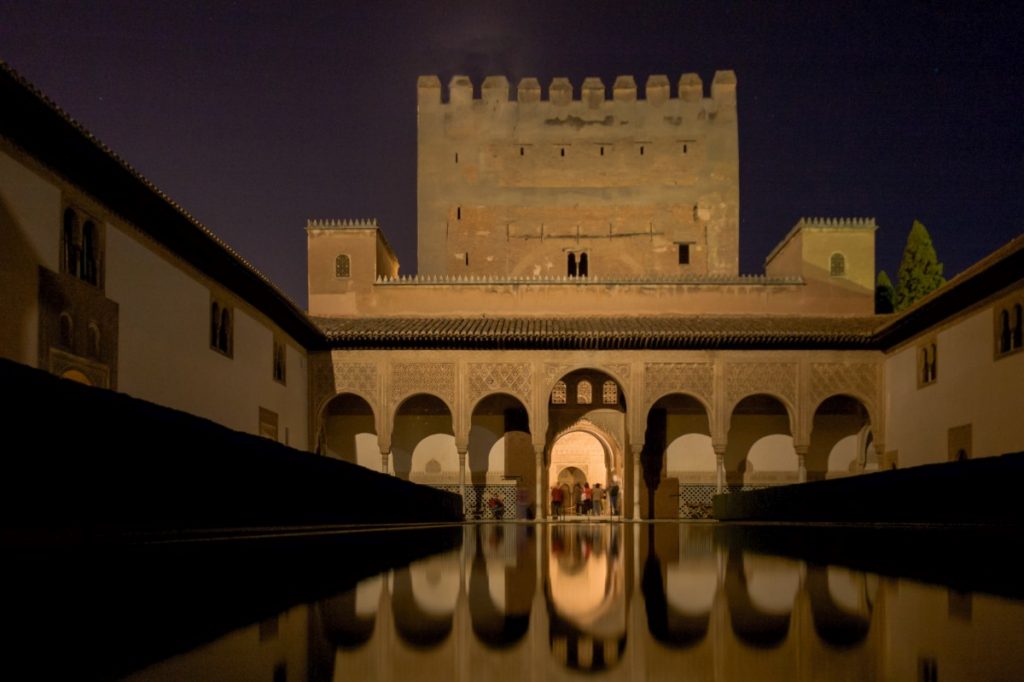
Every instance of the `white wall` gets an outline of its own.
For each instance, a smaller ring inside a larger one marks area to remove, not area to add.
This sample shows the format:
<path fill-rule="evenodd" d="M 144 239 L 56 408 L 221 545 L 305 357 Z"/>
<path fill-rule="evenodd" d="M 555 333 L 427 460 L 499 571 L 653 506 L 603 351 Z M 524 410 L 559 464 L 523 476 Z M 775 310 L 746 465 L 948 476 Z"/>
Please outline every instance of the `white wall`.
<path fill-rule="evenodd" d="M 898 452 L 899 467 L 947 461 L 948 429 L 966 424 L 972 424 L 972 457 L 989 456 L 1024 450 L 1024 421 L 1021 409 L 1024 386 L 1024 353 L 1019 353 L 996 360 L 993 355 L 993 312 L 991 305 L 956 319 L 935 334 L 938 351 L 937 381 L 919 389 L 917 383 L 917 347 L 920 339 L 931 338 L 931 332 L 920 336 L 887 356 L 885 363 L 887 416 L 885 450 Z"/>
<path fill-rule="evenodd" d="M 191 270 L 158 247 L 118 226 L 107 224 L 106 295 L 119 304 L 119 391 L 208 418 L 230 428 L 250 433 L 259 433 L 259 407 L 278 413 L 278 440 L 292 445 L 307 449 L 307 379 L 306 356 L 292 340 L 288 339 L 286 385 L 274 381 L 272 367 L 274 333 L 269 320 L 247 304 Z M 209 316 L 211 289 L 234 307 L 233 358 L 211 349 Z"/>

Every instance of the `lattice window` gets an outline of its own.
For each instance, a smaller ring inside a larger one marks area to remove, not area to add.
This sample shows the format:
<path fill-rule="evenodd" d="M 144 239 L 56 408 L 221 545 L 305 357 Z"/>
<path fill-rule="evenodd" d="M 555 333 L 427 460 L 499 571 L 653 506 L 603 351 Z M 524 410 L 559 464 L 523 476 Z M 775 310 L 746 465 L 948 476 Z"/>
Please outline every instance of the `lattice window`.
<path fill-rule="evenodd" d="M 551 400 L 552 404 L 566 404 L 567 400 L 567 389 L 564 381 L 558 381 L 554 386 L 551 395 Z"/>
<path fill-rule="evenodd" d="M 350 259 L 348 255 L 344 254 L 341 254 L 336 257 L 335 272 L 336 278 L 346 278 L 350 277 Z"/>
<path fill-rule="evenodd" d="M 830 260 L 830 275 L 834 277 L 841 277 L 845 276 L 845 264 L 846 266 L 845 257 L 842 253 L 832 253 Z"/>
<path fill-rule="evenodd" d="M 577 383 L 577 404 L 592 404 L 592 384 L 588 381 L 584 380 Z"/>
<path fill-rule="evenodd" d="M 618 404 L 618 388 L 615 382 L 611 380 L 604 382 L 602 389 L 602 403 L 608 405 Z"/>

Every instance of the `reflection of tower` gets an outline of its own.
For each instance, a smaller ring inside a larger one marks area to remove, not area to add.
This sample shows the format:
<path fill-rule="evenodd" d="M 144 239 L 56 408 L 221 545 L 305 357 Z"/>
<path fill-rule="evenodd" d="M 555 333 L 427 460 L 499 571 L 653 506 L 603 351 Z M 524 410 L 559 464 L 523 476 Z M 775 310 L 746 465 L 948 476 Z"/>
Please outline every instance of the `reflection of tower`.
<path fill-rule="evenodd" d="M 619 528 L 605 525 L 595 526 L 551 526 L 547 567 L 548 611 L 550 620 L 549 645 L 555 659 L 566 666 L 582 670 L 598 670 L 611 668 L 620 661 L 625 650 L 627 635 L 627 605 L 626 573 L 620 543 Z"/>

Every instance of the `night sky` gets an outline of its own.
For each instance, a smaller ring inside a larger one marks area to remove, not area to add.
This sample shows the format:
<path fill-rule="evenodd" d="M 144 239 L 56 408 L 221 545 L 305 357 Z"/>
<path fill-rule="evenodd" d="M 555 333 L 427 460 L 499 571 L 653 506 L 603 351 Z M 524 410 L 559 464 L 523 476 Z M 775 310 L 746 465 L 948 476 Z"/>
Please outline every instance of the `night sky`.
<path fill-rule="evenodd" d="M 893 276 L 913 219 L 928 226 L 948 277 L 1022 233 L 1024 214 L 1024 27 L 1017 6 L 991 3 L 561 2 L 206 2 L 51 2 L 43 0 L 0 0 L 0 57 L 247 259 L 304 308 L 306 301 L 306 218 L 378 218 L 401 261 L 403 274 L 415 272 L 416 76 L 469 74 L 477 86 L 487 74 L 539 77 L 545 89 L 553 76 L 570 76 L 577 89 L 585 76 L 599 76 L 609 87 L 618 74 L 633 74 L 641 85 L 649 74 L 666 74 L 674 84 L 683 72 L 698 72 L 708 87 L 716 69 L 734 69 L 738 79 L 741 180 L 741 271 L 760 274 L 767 254 L 801 216 L 876 217 L 878 267 Z"/>

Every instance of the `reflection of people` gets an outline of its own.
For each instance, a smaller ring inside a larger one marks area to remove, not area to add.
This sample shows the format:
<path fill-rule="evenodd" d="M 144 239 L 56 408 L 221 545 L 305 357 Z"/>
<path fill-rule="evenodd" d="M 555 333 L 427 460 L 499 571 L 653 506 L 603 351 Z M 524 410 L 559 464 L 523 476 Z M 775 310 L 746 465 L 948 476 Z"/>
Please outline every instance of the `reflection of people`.
<path fill-rule="evenodd" d="M 588 515 L 591 513 L 593 505 L 593 492 L 588 482 L 585 482 L 582 492 L 582 515 Z"/>
<path fill-rule="evenodd" d="M 603 509 L 603 503 L 605 492 L 598 481 L 595 485 L 592 491 L 593 505 L 593 511 L 594 515 L 598 516 L 602 515 Z"/>
<path fill-rule="evenodd" d="M 619 508 L 618 506 L 620 489 L 617 479 L 613 479 L 608 491 L 608 495 L 610 506 L 610 514 L 614 516 L 619 514 Z"/>
<path fill-rule="evenodd" d="M 563 491 L 557 484 L 551 488 L 551 504 L 552 514 L 554 518 L 560 518 L 562 515 Z"/>

